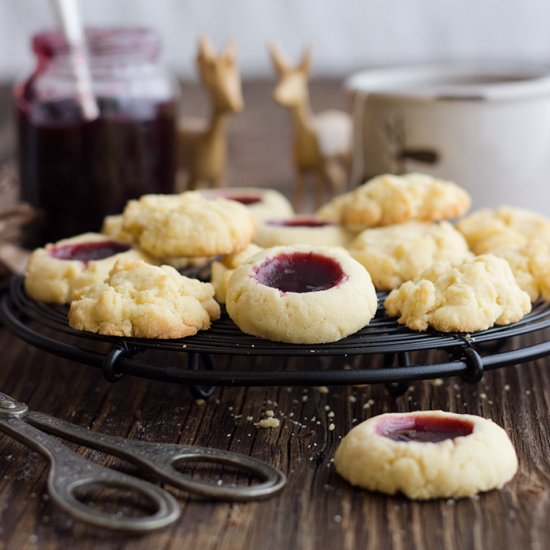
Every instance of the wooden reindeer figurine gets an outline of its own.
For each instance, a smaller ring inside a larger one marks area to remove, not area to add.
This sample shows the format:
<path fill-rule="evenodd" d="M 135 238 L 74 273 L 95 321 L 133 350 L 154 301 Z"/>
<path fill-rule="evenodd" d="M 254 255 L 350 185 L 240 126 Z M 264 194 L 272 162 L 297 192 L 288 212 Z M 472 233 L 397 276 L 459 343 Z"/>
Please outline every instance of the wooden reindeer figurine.
<path fill-rule="evenodd" d="M 323 199 L 324 190 L 328 185 L 329 193 L 343 192 L 347 186 L 351 152 L 351 140 L 352 136 L 351 117 L 343 111 L 331 110 L 314 115 L 311 110 L 308 87 L 308 79 L 311 61 L 311 49 L 305 49 L 301 62 L 295 67 L 289 65 L 279 48 L 273 43 L 269 47 L 272 61 L 278 80 L 273 96 L 277 103 L 290 109 L 292 117 L 294 137 L 293 152 L 295 171 L 294 202 L 298 210 L 302 205 L 304 188 L 307 178 L 311 177 L 315 186 L 315 202 L 318 207 Z"/>
<path fill-rule="evenodd" d="M 201 37 L 199 41 L 197 63 L 200 76 L 210 95 L 212 108 L 209 120 L 183 118 L 178 125 L 178 168 L 188 173 L 187 188 L 192 189 L 208 186 L 222 187 L 225 181 L 227 158 L 227 145 L 226 128 L 228 114 L 243 110 L 243 102 L 240 77 L 236 61 L 235 47 L 232 42 L 228 44 L 225 50 L 218 56 L 207 37 Z"/>

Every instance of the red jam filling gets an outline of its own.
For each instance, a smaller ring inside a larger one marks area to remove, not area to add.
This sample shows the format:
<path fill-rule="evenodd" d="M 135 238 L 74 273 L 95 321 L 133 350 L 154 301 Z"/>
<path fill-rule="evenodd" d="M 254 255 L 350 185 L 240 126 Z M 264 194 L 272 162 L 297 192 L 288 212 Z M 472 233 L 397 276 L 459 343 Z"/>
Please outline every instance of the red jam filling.
<path fill-rule="evenodd" d="M 49 254 L 53 257 L 60 260 L 75 260 L 85 262 L 100 260 L 107 258 L 120 253 L 128 251 L 130 247 L 122 243 L 113 241 L 94 241 L 81 243 L 55 246 L 49 250 Z"/>
<path fill-rule="evenodd" d="M 408 442 L 412 441 L 421 442 L 431 442 L 435 443 L 472 434 L 474 427 L 472 423 L 468 421 L 456 418 L 418 415 L 420 416 L 413 416 L 395 417 L 380 421 L 376 429 L 377 434 L 396 441 L 403 442 Z"/>
<path fill-rule="evenodd" d="M 305 227 L 312 228 L 323 227 L 333 225 L 332 223 L 312 218 L 303 218 L 301 219 L 275 220 L 272 220 L 265 222 L 269 225 L 275 226 L 292 227 Z"/>
<path fill-rule="evenodd" d="M 339 284 L 347 277 L 337 260 L 315 253 L 294 252 L 289 254 L 282 254 L 269 259 L 259 266 L 255 271 L 256 279 L 259 283 L 279 290 L 283 292 L 291 292 L 302 293 L 326 290 Z"/>
<path fill-rule="evenodd" d="M 249 205 L 256 204 L 262 201 L 262 197 L 258 195 L 249 194 L 243 193 L 242 194 L 229 191 L 215 191 L 213 192 L 208 192 L 205 196 L 209 199 L 222 198 L 235 201 L 240 203 L 244 205 Z"/>
<path fill-rule="evenodd" d="M 261 197 L 257 196 L 249 195 L 233 195 L 229 193 L 224 197 L 230 200 L 233 200 L 240 203 L 244 205 L 250 205 L 259 203 L 261 201 Z"/>

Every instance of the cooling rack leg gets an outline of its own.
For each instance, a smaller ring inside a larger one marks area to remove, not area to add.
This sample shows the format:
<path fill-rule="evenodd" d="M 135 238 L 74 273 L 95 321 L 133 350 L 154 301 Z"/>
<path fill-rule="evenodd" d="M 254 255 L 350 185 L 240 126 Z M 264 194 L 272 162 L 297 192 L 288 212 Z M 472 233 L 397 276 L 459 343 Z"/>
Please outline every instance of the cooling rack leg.
<path fill-rule="evenodd" d="M 126 346 L 117 346 L 119 345 L 113 347 L 109 353 L 107 354 L 103 363 L 103 377 L 109 382 L 118 382 L 124 375 L 124 373 L 118 369 L 117 362 L 120 358 L 129 356 L 133 354 Z"/>
<path fill-rule="evenodd" d="M 396 354 L 386 354 L 384 357 L 384 368 L 390 368 L 394 366 L 395 360 L 397 357 L 397 364 L 401 367 L 405 367 L 410 365 L 410 360 L 408 352 L 400 352 Z M 398 382 L 390 382 L 385 384 L 386 391 L 393 397 L 399 397 L 405 393 L 409 384 L 405 381 L 400 381 Z"/>
<path fill-rule="evenodd" d="M 206 370 L 214 370 L 214 362 L 212 358 L 209 354 L 205 353 L 190 352 L 188 360 L 190 369 L 196 371 L 200 371 L 202 368 Z M 215 386 L 190 385 L 189 389 L 192 395 L 196 399 L 202 399 L 206 400 L 214 394 L 215 390 Z"/>

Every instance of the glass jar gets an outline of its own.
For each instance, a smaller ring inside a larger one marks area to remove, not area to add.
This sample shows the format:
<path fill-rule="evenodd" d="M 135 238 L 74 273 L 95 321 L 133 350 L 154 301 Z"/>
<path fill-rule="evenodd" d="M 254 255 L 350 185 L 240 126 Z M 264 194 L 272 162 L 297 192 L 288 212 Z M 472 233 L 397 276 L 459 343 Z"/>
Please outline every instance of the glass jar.
<path fill-rule="evenodd" d="M 141 28 L 112 28 L 108 29 L 88 29 L 86 33 L 93 92 L 99 106 L 99 116 L 94 120 L 86 120 L 77 98 L 77 84 L 69 57 L 68 46 L 58 31 L 41 32 L 33 37 L 32 46 L 38 63 L 31 76 L 15 86 L 21 185 L 21 198 L 41 210 L 44 214 L 39 225 L 29 233 L 26 244 L 34 246 L 87 231 L 99 231 L 104 215 L 120 213 L 128 200 L 146 193 L 173 193 L 175 170 L 175 106 L 177 92 L 175 82 L 158 63 L 159 38 L 152 30 Z"/>

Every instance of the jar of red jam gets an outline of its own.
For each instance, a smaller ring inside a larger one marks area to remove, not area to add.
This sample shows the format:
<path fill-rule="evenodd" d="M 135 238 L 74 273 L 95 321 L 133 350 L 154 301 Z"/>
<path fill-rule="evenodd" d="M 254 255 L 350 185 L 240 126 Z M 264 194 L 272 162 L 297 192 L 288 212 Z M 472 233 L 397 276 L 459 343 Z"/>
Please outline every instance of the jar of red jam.
<path fill-rule="evenodd" d="M 121 212 L 127 200 L 148 193 L 168 193 L 173 191 L 175 170 L 175 105 L 177 92 L 175 82 L 159 64 L 159 38 L 152 30 L 141 28 L 112 28 L 108 29 L 87 29 L 86 35 L 93 94 L 98 103 L 99 115 L 93 120 L 86 119 L 78 98 L 78 86 L 67 43 L 58 31 L 40 32 L 33 37 L 32 46 L 38 64 L 30 77 L 15 86 L 21 184 L 21 197 L 43 212 L 40 224 L 29 233 L 26 244 L 33 246 L 90 230 L 99 230 L 105 215 Z"/>

